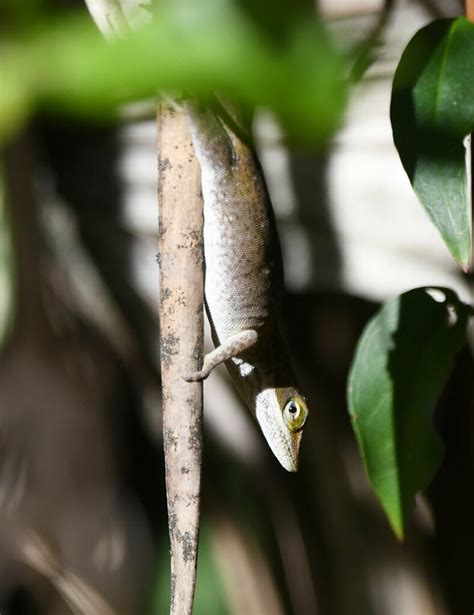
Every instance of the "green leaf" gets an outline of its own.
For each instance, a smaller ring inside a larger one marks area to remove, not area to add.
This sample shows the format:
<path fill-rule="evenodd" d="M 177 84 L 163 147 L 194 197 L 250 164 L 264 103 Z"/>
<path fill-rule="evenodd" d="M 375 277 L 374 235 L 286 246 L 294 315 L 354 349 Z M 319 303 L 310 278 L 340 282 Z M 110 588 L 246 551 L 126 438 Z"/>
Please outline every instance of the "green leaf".
<path fill-rule="evenodd" d="M 122 103 L 153 96 L 160 90 L 174 93 L 183 92 L 205 97 L 216 90 L 239 99 L 244 105 L 269 107 L 279 116 L 291 135 L 302 141 L 320 142 L 328 137 L 336 127 L 345 104 L 346 94 L 342 60 L 320 25 L 309 19 L 301 19 L 289 26 L 285 42 L 276 47 L 234 3 L 209 3 L 199 4 L 163 3 L 152 23 L 113 42 L 105 43 L 89 17 L 71 16 L 51 20 L 0 45 L 0 78 L 6 74 L 6 88 L 10 90 L 1 110 L 16 120 L 27 110 L 39 105 L 58 111 L 86 116 L 111 116 Z M 7 131 L 11 121 L 7 121 L 2 131 Z"/>
<path fill-rule="evenodd" d="M 474 24 L 463 18 L 437 21 L 420 30 L 411 41 L 403 54 L 394 78 L 391 106 L 391 117 L 394 139 L 402 162 L 420 202 L 439 231 L 455 259 L 465 270 L 469 269 L 471 254 L 471 197 L 468 177 L 470 173 L 466 167 L 466 150 L 463 141 L 474 129 Z"/>
<path fill-rule="evenodd" d="M 369 479 L 397 536 L 403 538 L 405 520 L 413 505 L 414 494 L 429 484 L 441 460 L 443 447 L 432 425 L 434 408 L 449 375 L 455 354 L 465 342 L 467 322 L 470 308 L 461 302 L 453 291 L 446 289 L 418 288 L 405 293 L 385 304 L 367 325 L 360 339 L 349 375 L 348 392 L 348 406 Z"/>

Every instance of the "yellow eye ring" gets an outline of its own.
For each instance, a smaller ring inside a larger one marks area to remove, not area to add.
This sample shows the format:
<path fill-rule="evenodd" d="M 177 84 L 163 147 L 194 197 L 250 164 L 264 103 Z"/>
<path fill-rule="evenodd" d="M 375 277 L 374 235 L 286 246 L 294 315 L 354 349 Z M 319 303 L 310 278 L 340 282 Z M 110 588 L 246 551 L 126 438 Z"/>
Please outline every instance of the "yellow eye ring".
<path fill-rule="evenodd" d="M 286 403 L 283 410 L 283 417 L 289 430 L 293 432 L 299 431 L 303 427 L 307 417 L 308 411 L 303 401 L 295 398 L 291 398 Z"/>

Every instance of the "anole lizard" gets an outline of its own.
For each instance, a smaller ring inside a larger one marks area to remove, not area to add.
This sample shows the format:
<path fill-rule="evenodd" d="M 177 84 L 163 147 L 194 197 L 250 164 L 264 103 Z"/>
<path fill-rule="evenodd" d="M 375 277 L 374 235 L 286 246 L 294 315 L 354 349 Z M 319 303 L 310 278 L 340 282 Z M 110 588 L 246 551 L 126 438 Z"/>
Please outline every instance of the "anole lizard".
<path fill-rule="evenodd" d="M 215 349 L 205 356 L 202 369 L 185 378 L 189 381 L 205 379 L 217 365 L 224 362 L 239 393 L 256 417 L 271 449 L 282 465 L 290 472 L 296 471 L 303 426 L 308 414 L 306 403 L 296 387 L 288 352 L 280 331 L 280 316 L 283 285 L 283 271 L 280 248 L 272 207 L 261 169 L 241 118 L 221 105 L 219 111 L 193 103 L 186 104 L 190 122 L 193 144 L 201 167 L 204 210 L 205 298 Z"/>

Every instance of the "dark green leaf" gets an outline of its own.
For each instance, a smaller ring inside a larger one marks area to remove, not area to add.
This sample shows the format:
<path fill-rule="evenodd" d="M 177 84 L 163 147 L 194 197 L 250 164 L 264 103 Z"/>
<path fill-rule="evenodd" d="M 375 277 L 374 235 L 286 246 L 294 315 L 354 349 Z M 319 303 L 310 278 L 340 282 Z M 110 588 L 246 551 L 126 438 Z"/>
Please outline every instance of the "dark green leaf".
<path fill-rule="evenodd" d="M 466 166 L 466 149 L 463 143 L 464 139 L 474 129 L 474 24 L 462 18 L 434 22 L 417 33 L 406 48 L 395 75 L 392 94 L 391 113 L 394 140 L 404 167 L 419 199 L 442 236 L 452 254 L 464 269 L 469 268 L 471 252 L 471 199 Z"/>
<path fill-rule="evenodd" d="M 369 322 L 360 339 L 349 377 L 348 394 L 349 411 L 370 482 L 384 509 L 397 536 L 402 537 L 406 518 L 412 506 L 415 493 L 426 486 L 432 478 L 442 456 L 441 444 L 432 424 L 433 410 L 451 370 L 454 355 L 465 342 L 469 307 L 462 303 L 452 290 L 419 288 L 412 290 L 388 302 Z"/>

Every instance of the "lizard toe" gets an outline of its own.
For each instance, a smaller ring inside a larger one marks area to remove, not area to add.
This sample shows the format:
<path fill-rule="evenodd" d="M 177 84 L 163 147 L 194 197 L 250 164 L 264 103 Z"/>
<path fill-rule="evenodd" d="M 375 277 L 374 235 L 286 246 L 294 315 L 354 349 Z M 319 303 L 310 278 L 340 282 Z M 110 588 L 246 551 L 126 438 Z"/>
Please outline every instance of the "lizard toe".
<path fill-rule="evenodd" d="M 207 378 L 209 374 L 203 370 L 201 370 L 185 376 L 183 376 L 183 379 L 187 382 L 198 382 L 203 380 Z"/>

